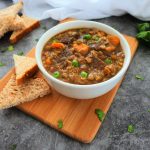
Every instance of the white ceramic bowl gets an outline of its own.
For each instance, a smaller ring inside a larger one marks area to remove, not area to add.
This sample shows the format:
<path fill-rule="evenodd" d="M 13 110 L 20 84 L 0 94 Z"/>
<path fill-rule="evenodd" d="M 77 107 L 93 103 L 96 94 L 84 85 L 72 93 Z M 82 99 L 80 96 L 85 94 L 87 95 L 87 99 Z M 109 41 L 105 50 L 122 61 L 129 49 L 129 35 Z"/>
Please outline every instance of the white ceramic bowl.
<path fill-rule="evenodd" d="M 58 92 L 66 96 L 78 99 L 88 99 L 97 97 L 102 95 L 109 91 L 121 80 L 127 69 L 129 65 L 131 57 L 130 48 L 126 40 L 123 36 L 123 35 L 111 27 L 107 25 L 101 23 L 90 21 L 83 21 L 77 20 L 79 21 L 71 21 L 66 23 L 60 24 L 50 29 L 45 33 L 42 36 L 38 42 L 36 48 L 36 60 L 39 68 L 50 85 L 54 87 Z M 70 29 L 74 29 L 75 28 L 96 28 L 101 30 L 109 34 L 116 35 L 120 38 L 121 45 L 125 54 L 125 58 L 123 67 L 122 68 L 115 76 L 104 82 L 99 83 L 95 84 L 87 85 L 80 85 L 64 82 L 55 78 L 49 74 L 43 66 L 41 58 L 41 53 L 44 46 L 49 39 L 55 35 L 63 31 Z"/>

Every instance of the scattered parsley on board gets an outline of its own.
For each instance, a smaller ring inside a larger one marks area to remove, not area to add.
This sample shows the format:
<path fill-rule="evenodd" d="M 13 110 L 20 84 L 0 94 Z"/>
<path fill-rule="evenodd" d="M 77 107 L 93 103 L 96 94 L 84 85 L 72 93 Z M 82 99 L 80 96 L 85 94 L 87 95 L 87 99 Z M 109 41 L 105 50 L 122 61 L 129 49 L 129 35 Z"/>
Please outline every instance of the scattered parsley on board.
<path fill-rule="evenodd" d="M 13 144 L 12 146 L 11 144 L 10 150 L 16 150 L 17 146 L 17 144 Z"/>
<path fill-rule="evenodd" d="M 58 125 L 57 125 L 60 130 L 63 126 L 63 121 L 62 120 L 58 120 Z"/>
<path fill-rule="evenodd" d="M 25 54 L 23 53 L 25 52 L 21 51 L 16 54 L 21 56 Z"/>
<path fill-rule="evenodd" d="M 13 51 L 14 50 L 14 46 L 13 45 L 9 45 L 11 46 L 8 46 L 8 51 Z"/>
<path fill-rule="evenodd" d="M 97 116 L 100 121 L 103 121 L 105 114 L 102 110 L 98 109 L 95 109 L 95 112 Z"/>
<path fill-rule="evenodd" d="M 47 30 L 47 27 L 45 26 L 42 27 L 43 30 Z"/>
<path fill-rule="evenodd" d="M 135 78 L 139 80 L 145 80 L 143 79 L 145 78 L 140 75 L 135 75 Z"/>
<path fill-rule="evenodd" d="M 6 65 L 4 63 L 0 61 L 0 67 L 2 67 Z"/>
<path fill-rule="evenodd" d="M 135 128 L 134 127 L 131 123 L 129 126 L 128 124 L 128 131 L 129 133 L 133 133 Z"/>
<path fill-rule="evenodd" d="M 38 38 L 34 40 L 37 42 L 40 40 Z"/>

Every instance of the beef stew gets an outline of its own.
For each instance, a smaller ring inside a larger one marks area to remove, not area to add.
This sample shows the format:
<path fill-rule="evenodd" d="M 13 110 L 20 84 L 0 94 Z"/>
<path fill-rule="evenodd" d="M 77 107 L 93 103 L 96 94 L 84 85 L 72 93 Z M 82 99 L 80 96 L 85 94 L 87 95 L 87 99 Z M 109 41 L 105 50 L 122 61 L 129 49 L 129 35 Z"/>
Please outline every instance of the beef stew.
<path fill-rule="evenodd" d="M 50 74 L 54 77 L 68 83 L 85 85 L 88 84 L 94 84 L 102 82 L 107 80 L 111 78 L 117 74 L 122 67 L 124 62 L 124 58 L 125 56 L 120 44 L 120 40 L 117 36 L 108 34 L 98 29 L 92 28 L 81 28 L 75 29 L 65 31 L 54 36 L 48 40 L 44 47 L 42 51 L 42 59 L 43 65 L 49 74 Z"/>

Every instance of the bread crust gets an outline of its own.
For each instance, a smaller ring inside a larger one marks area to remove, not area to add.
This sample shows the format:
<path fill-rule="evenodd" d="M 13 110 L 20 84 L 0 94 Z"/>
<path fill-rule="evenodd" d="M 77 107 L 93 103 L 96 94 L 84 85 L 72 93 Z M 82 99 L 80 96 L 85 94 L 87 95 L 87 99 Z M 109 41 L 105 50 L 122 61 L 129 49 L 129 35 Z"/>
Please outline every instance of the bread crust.
<path fill-rule="evenodd" d="M 12 107 L 20 104 L 26 102 L 31 101 L 38 98 L 38 97 L 42 97 L 51 93 L 51 89 L 47 82 L 42 78 L 36 77 L 38 78 L 31 78 L 25 81 L 24 84 L 18 85 L 16 83 L 16 77 L 13 73 L 11 77 L 3 89 L 0 93 L 0 109 L 3 109 Z"/>
<path fill-rule="evenodd" d="M 23 75 L 23 76 L 20 77 L 22 78 L 16 78 L 16 81 L 17 85 L 23 84 L 27 79 L 31 77 L 37 72 L 38 68 L 38 67 L 36 64 L 35 67 L 34 65 L 32 69 L 31 67 L 31 69 L 26 71 Z"/>
<path fill-rule="evenodd" d="M 26 35 L 32 31 L 40 26 L 40 22 L 37 20 L 30 18 L 26 16 L 22 16 L 26 18 L 22 18 L 22 19 L 25 23 L 25 27 L 20 30 L 16 31 L 14 31 L 10 37 L 9 42 L 10 40 L 11 45 L 12 44 L 16 43 L 20 40 Z M 28 26 L 28 22 L 25 21 L 28 19 L 29 19 L 33 22 L 30 23 L 32 24 Z"/>

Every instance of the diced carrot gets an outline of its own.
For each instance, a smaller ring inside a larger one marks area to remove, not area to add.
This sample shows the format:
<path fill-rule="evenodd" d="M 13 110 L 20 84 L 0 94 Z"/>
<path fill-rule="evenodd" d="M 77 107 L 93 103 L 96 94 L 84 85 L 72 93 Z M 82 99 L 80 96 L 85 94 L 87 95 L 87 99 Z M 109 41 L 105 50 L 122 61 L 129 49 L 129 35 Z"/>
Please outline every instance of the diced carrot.
<path fill-rule="evenodd" d="M 51 44 L 51 48 L 53 48 L 64 49 L 65 47 L 63 43 L 55 43 L 55 42 Z"/>
<path fill-rule="evenodd" d="M 89 49 L 89 48 L 86 44 L 80 43 L 82 44 L 74 44 L 73 46 L 76 51 L 84 55 L 88 53 Z"/>
<path fill-rule="evenodd" d="M 110 36 L 109 34 L 108 39 L 112 45 L 116 46 L 119 45 L 120 41 L 120 40 L 117 36 L 111 35 Z"/>
<path fill-rule="evenodd" d="M 105 50 L 109 52 L 113 51 L 117 48 L 116 47 L 112 45 L 105 48 Z"/>

